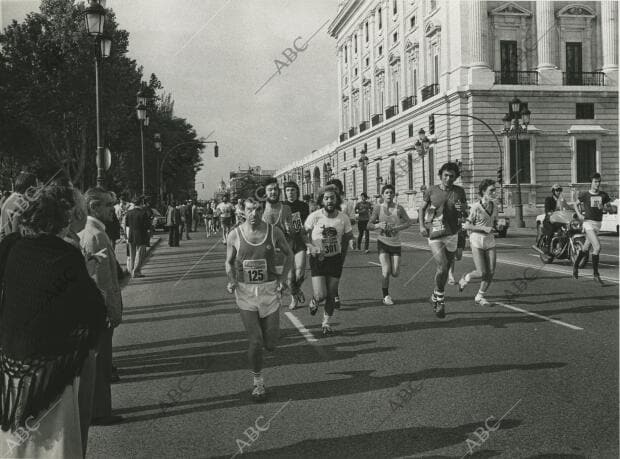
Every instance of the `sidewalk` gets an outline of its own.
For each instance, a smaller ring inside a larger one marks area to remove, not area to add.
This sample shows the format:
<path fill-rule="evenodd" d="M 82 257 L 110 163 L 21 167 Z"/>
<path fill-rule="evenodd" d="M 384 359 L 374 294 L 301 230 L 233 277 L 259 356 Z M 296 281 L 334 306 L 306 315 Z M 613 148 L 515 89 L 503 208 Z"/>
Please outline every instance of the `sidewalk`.
<path fill-rule="evenodd" d="M 117 243 L 115 247 L 115 254 L 118 262 L 123 269 L 126 270 L 127 262 L 127 243 Z M 146 250 L 146 256 L 144 262 L 145 263 L 147 262 L 153 249 L 161 242 L 162 236 L 158 234 L 155 234 L 151 237 L 149 246 Z M 121 283 L 121 288 L 125 287 L 130 279 L 130 276 L 125 277 Z"/>

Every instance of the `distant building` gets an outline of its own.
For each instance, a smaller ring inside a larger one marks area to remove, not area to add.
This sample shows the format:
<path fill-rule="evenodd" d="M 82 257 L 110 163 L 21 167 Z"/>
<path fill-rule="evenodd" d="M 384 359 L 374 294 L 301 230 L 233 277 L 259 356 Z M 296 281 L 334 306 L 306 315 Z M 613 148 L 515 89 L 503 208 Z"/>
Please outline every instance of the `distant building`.
<path fill-rule="evenodd" d="M 228 188 L 232 199 L 236 198 L 243 199 L 256 195 L 258 189 L 269 179 L 274 177 L 276 170 L 264 170 L 259 166 L 249 166 L 248 169 L 234 171 L 230 171 L 229 184 Z"/>
<path fill-rule="evenodd" d="M 515 215 L 516 178 L 519 174 L 524 215 L 531 218 L 538 213 L 553 183 L 565 185 L 567 198 L 590 185 L 588 178 L 596 170 L 603 174 L 603 188 L 612 194 L 618 194 L 618 1 L 521 1 L 511 2 L 476 0 L 462 1 L 444 0 L 344 0 L 328 30 L 337 43 L 339 138 L 335 146 L 278 169 L 278 177 L 296 177 L 306 188 L 325 183 L 325 173 L 342 179 L 350 200 L 363 191 L 376 196 L 384 183 L 395 184 L 399 201 L 414 217 L 421 203 L 422 189 L 438 183 L 437 170 L 446 161 L 460 162 L 463 172 L 459 183 L 467 189 L 470 199 L 477 198 L 477 186 L 483 178 L 503 178 L 503 200 L 507 215 Z M 527 135 L 520 135 L 518 142 L 503 135 L 503 117 L 510 111 L 509 102 L 516 96 L 532 114 Z M 422 127 L 432 142 L 422 157 L 414 147 Z"/>

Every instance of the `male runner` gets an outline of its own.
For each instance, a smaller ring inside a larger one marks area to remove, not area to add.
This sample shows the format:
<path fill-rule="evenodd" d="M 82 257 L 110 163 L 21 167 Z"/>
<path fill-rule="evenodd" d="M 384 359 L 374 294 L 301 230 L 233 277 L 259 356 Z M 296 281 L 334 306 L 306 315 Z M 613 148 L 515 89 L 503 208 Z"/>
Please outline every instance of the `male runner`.
<path fill-rule="evenodd" d="M 357 220 L 358 230 L 357 249 L 361 251 L 362 249 L 362 240 L 365 236 L 365 246 L 364 244 L 365 253 L 369 253 L 369 232 L 368 227 L 370 215 L 373 209 L 372 205 L 368 200 L 368 196 L 364 191 L 360 195 L 360 201 L 356 203 L 354 210 Z"/>
<path fill-rule="evenodd" d="M 277 226 L 284 233 L 287 240 L 290 244 L 290 231 L 292 215 L 290 207 L 286 206 L 279 200 L 280 196 L 280 190 L 279 185 L 276 179 L 272 178 L 267 181 L 265 185 L 265 194 L 266 198 L 265 209 L 263 213 L 263 221 L 269 224 Z M 283 261 L 282 254 L 276 254 L 276 265 L 278 270 L 283 270 Z M 279 271 L 287 277 L 289 272 L 284 271 Z"/>
<path fill-rule="evenodd" d="M 228 201 L 228 196 L 224 195 L 222 198 L 222 202 L 218 203 L 217 209 L 219 212 L 220 224 L 221 222 L 222 236 L 223 238 L 222 243 L 225 244 L 229 233 L 232 226 L 232 218 L 234 210 L 234 206 Z"/>
<path fill-rule="evenodd" d="M 601 176 L 598 172 L 591 176 L 591 186 L 589 191 L 581 192 L 578 196 L 578 202 L 574 203 L 574 207 L 580 219 L 583 220 L 583 226 L 586 236 L 586 242 L 575 260 L 573 267 L 573 277 L 577 280 L 580 261 L 587 255 L 590 246 L 592 246 L 592 258 L 593 278 L 603 285 L 598 269 L 599 267 L 599 256 L 601 248 L 600 241 L 598 235 L 601 227 L 603 216 L 603 209 L 609 205 L 610 199 L 608 194 L 600 190 Z M 584 210 L 583 214 L 579 209 L 578 203 L 580 203 Z"/>
<path fill-rule="evenodd" d="M 245 200 L 245 221 L 229 233 L 227 241 L 227 255 L 225 265 L 229 283 L 227 287 L 229 292 L 234 292 L 244 326 L 248 334 L 249 342 L 248 356 L 252 370 L 254 387 L 251 395 L 255 401 L 263 401 L 266 397 L 265 383 L 262 374 L 262 348 L 272 352 L 277 344 L 279 332 L 279 310 L 282 290 L 287 288 L 285 278 L 276 271 L 275 255 L 278 249 L 284 256 L 284 267 L 289 268 L 292 262 L 292 253 L 280 229 L 262 221 L 263 208 L 259 201 L 251 197 Z"/>
<path fill-rule="evenodd" d="M 390 275 L 397 278 L 400 273 L 401 243 L 398 233 L 411 225 L 411 222 L 404 208 L 394 202 L 395 190 L 393 184 L 385 184 L 382 189 L 383 203 L 375 207 L 368 223 L 368 229 L 373 230 L 380 230 L 380 234 L 377 238 L 377 245 L 382 272 L 382 293 L 384 305 L 393 305 L 394 301 L 389 294 L 389 285 Z"/>
<path fill-rule="evenodd" d="M 312 243 L 307 245 L 311 255 L 310 261 L 313 289 L 313 296 L 309 304 L 310 315 L 315 315 L 322 300 L 326 299 L 322 328 L 323 334 L 327 335 L 333 332 L 329 322 L 334 312 L 339 283 L 348 248 L 348 242 L 353 236 L 351 223 L 348 217 L 339 210 L 341 202 L 337 187 L 333 186 L 326 186 L 321 197 L 323 207 L 310 214 L 305 223 L 305 228 Z"/>
<path fill-rule="evenodd" d="M 291 248 L 294 254 L 294 266 L 290 273 L 289 282 L 292 297 L 289 309 L 295 309 L 296 305 L 305 303 L 305 297 L 301 288 L 305 277 L 306 261 L 306 234 L 303 228 L 303 225 L 309 214 L 309 209 L 308 204 L 299 199 L 299 187 L 295 182 L 290 181 L 284 184 L 285 199 L 284 204 L 290 208 L 291 212 L 290 242 Z"/>
<path fill-rule="evenodd" d="M 459 214 L 468 207 L 465 191 L 459 186 L 454 185 L 454 181 L 459 177 L 460 173 L 458 165 L 452 162 L 448 162 L 441 167 L 438 174 L 442 183 L 430 187 L 425 191 L 423 200 L 424 204 L 420 210 L 420 232 L 423 237 L 427 237 L 429 245 L 436 262 L 435 288 L 430 300 L 437 318 L 445 318 L 445 305 L 444 290 L 448 275 L 449 266 L 457 251 L 458 233 L 461 228 L 459 224 Z"/>

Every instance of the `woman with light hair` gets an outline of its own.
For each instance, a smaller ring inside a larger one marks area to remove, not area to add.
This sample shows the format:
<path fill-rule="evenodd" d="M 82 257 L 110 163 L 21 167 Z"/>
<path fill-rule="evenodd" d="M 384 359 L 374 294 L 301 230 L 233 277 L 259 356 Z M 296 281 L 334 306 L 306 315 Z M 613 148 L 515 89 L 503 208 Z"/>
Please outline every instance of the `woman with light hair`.
<path fill-rule="evenodd" d="M 105 305 L 101 293 L 87 272 L 82 253 L 64 239 L 70 231 L 72 210 L 75 206 L 73 190 L 67 187 L 50 186 L 37 189 L 36 197 L 21 216 L 21 233 L 10 234 L 0 244 L 0 281 L 3 291 L 0 310 L 0 457 L 84 457 L 86 452 L 79 414 L 79 379 L 91 350 L 95 348 L 99 335 L 105 326 Z"/>

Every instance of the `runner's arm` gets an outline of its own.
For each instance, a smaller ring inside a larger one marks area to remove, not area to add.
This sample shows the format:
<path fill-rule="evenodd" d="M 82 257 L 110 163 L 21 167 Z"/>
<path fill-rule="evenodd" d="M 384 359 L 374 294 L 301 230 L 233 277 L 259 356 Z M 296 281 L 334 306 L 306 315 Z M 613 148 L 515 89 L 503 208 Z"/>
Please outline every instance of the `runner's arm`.
<path fill-rule="evenodd" d="M 284 256 L 284 261 L 283 265 L 282 276 L 278 275 L 278 280 L 281 284 L 286 285 L 286 281 L 288 274 L 290 270 L 293 265 L 294 259 L 294 255 L 286 239 L 284 234 L 280 228 L 273 226 L 274 231 L 275 241 L 276 245 Z"/>
<path fill-rule="evenodd" d="M 367 229 L 372 231 L 378 229 L 375 225 L 379 220 L 379 206 L 375 206 L 372 211 L 372 213 L 369 219 L 368 226 L 367 224 Z"/>
<path fill-rule="evenodd" d="M 428 237 L 428 230 L 425 228 L 424 223 L 424 216 L 427 209 L 430 203 L 430 199 L 425 199 L 424 199 L 422 207 L 420 209 L 418 217 L 420 234 L 424 237 Z M 425 197 L 426 198 L 426 194 Z"/>
<path fill-rule="evenodd" d="M 225 268 L 229 284 L 235 285 L 237 284 L 236 271 L 234 268 L 234 264 L 236 257 L 237 253 L 236 249 L 237 231 L 232 231 L 228 234 L 227 241 L 227 251 L 225 263 Z"/>
<path fill-rule="evenodd" d="M 399 205 L 397 209 L 398 215 L 400 219 L 401 224 L 400 225 L 396 225 L 393 229 L 398 232 L 403 230 L 411 226 L 411 221 L 407 213 L 403 207 Z"/>
<path fill-rule="evenodd" d="M 353 235 L 352 226 L 350 221 L 346 215 L 344 215 L 344 232 L 342 238 L 342 249 L 341 247 L 342 258 L 343 262 L 346 257 L 349 246 L 349 241 L 354 237 Z"/>

